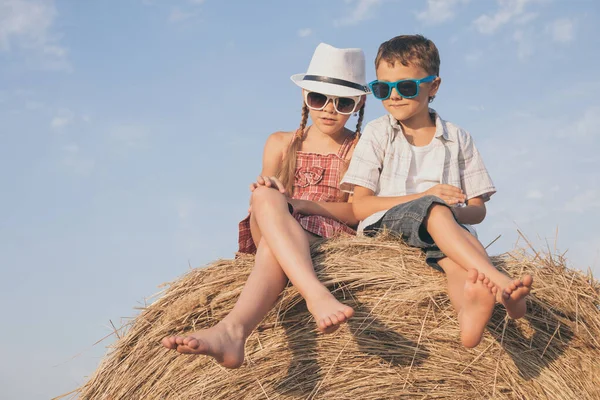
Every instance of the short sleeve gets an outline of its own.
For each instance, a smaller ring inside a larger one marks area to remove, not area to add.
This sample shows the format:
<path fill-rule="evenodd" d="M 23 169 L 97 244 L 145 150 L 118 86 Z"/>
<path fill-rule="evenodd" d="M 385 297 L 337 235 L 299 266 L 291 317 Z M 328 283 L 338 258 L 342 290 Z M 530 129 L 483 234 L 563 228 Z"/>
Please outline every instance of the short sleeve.
<path fill-rule="evenodd" d="M 348 169 L 342 180 L 340 187 L 342 191 L 352 193 L 356 185 L 364 187 L 375 192 L 378 186 L 385 153 L 386 133 L 384 129 L 383 133 L 379 126 L 380 124 L 369 123 L 366 127 L 356 146 Z"/>
<path fill-rule="evenodd" d="M 481 196 L 484 201 L 488 201 L 492 195 L 497 191 L 485 166 L 482 158 L 474 143 L 470 134 L 463 130 L 459 134 L 460 142 L 459 165 L 460 170 L 461 186 L 467 197 L 469 199 Z"/>

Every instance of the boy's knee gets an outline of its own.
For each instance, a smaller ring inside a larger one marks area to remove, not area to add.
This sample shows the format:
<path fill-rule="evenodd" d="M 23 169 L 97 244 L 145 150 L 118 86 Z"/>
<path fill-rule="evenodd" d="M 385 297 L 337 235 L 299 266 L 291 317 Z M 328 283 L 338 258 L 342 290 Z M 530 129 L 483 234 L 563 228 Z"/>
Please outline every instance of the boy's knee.
<path fill-rule="evenodd" d="M 450 213 L 451 213 L 451 211 L 448 206 L 443 204 L 437 203 L 432 203 L 427 213 L 427 217 L 436 217 Z"/>

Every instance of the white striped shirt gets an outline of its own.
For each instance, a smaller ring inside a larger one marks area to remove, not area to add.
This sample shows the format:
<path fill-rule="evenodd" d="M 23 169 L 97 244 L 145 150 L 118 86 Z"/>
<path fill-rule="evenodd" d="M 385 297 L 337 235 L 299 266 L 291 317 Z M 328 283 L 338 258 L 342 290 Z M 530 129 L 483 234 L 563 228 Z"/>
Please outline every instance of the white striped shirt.
<path fill-rule="evenodd" d="M 351 193 L 356 185 L 372 190 L 376 196 L 390 197 L 407 195 L 406 186 L 412 158 L 411 146 L 403 134 L 400 124 L 390 115 L 385 115 L 370 122 L 366 127 L 355 149 L 348 169 L 341 183 L 341 189 Z M 452 185 L 461 188 L 468 199 L 481 196 L 486 202 L 496 190 L 470 134 L 465 130 L 449 122 L 442 120 L 434 110 L 430 108 L 430 113 L 435 120 L 436 132 L 432 142 L 439 170 L 439 183 Z M 364 227 L 376 222 L 384 215 L 387 210 L 383 210 L 368 217 L 359 224 L 358 230 L 362 231 Z"/>

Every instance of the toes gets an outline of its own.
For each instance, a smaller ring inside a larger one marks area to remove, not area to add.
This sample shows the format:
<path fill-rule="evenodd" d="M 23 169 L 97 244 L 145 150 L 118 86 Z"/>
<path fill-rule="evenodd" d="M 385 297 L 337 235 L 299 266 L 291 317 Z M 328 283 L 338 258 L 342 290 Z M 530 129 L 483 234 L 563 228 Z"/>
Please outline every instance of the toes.
<path fill-rule="evenodd" d="M 527 274 L 523 276 L 522 281 L 523 285 L 527 287 L 531 287 L 533 282 L 533 278 L 532 276 Z"/>
<path fill-rule="evenodd" d="M 485 276 L 483 273 L 479 272 L 478 275 L 477 280 L 481 282 L 483 282 L 486 277 Z"/>
<path fill-rule="evenodd" d="M 176 336 L 175 339 L 175 344 L 179 345 L 183 345 L 184 344 L 184 340 L 185 338 L 181 336 Z"/>
<path fill-rule="evenodd" d="M 513 281 L 513 283 L 517 288 L 523 286 L 523 282 L 519 279 L 517 279 Z"/>
<path fill-rule="evenodd" d="M 470 269 L 468 272 L 467 277 L 467 281 L 472 282 L 470 283 L 475 283 L 478 277 L 478 271 L 474 269 Z"/>
<path fill-rule="evenodd" d="M 337 325 L 341 323 L 339 322 L 344 322 L 342 321 L 344 320 L 340 321 L 336 314 L 333 314 L 329 317 L 333 324 L 333 325 Z M 345 318 L 344 319 L 345 321 Z"/>
<path fill-rule="evenodd" d="M 489 278 L 487 277 L 486 277 L 483 279 L 483 283 L 487 286 L 489 286 L 490 282 Z"/>
<path fill-rule="evenodd" d="M 354 315 L 354 309 L 350 307 L 346 307 L 343 311 L 343 312 L 348 320 L 350 318 Z"/>
<path fill-rule="evenodd" d="M 174 337 L 164 337 L 161 342 L 164 347 L 168 349 L 175 349 L 176 346 Z"/>
<path fill-rule="evenodd" d="M 495 285 L 490 288 L 490 289 L 492 293 L 492 294 L 497 295 L 498 289 Z"/>
<path fill-rule="evenodd" d="M 194 354 L 194 350 L 184 345 L 181 345 L 177 346 L 177 352 L 181 353 L 182 354 Z"/>
<path fill-rule="evenodd" d="M 347 318 L 343 311 L 337 311 L 336 315 L 339 321 L 342 322 L 346 321 Z"/>

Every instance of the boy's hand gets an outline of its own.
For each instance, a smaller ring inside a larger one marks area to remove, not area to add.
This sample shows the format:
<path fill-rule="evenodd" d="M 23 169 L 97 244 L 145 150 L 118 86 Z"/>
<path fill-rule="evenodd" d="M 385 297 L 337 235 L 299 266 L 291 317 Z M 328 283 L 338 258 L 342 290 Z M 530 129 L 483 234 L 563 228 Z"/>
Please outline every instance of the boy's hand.
<path fill-rule="evenodd" d="M 425 192 L 426 195 L 433 195 L 438 197 L 445 201 L 449 205 L 454 205 L 460 203 L 464 203 L 466 200 L 466 196 L 460 188 L 451 185 L 445 184 L 438 184 Z"/>
<path fill-rule="evenodd" d="M 273 176 L 272 177 L 264 176 L 258 176 L 256 181 L 250 185 L 250 191 L 253 192 L 257 187 L 262 186 L 273 188 L 280 191 L 282 194 L 287 195 L 286 190 L 284 186 L 278 178 Z"/>

